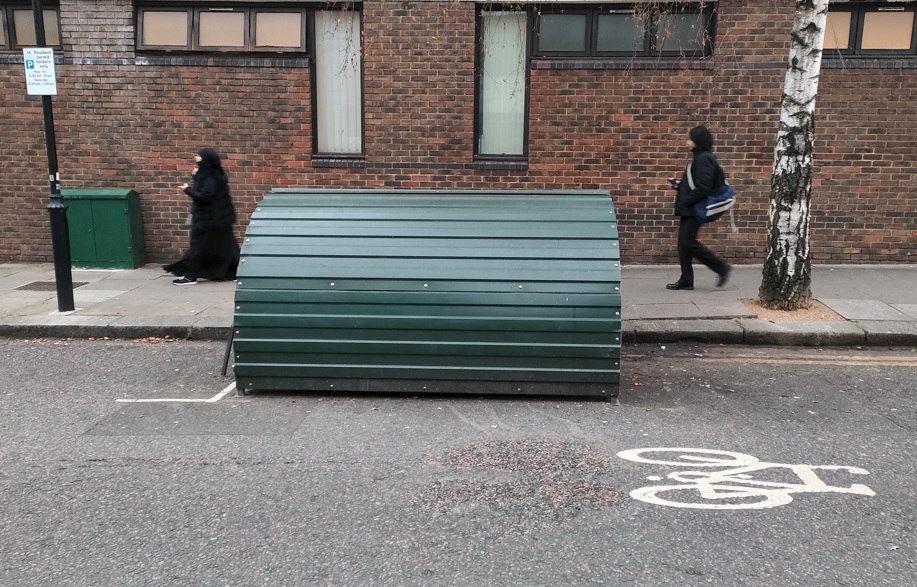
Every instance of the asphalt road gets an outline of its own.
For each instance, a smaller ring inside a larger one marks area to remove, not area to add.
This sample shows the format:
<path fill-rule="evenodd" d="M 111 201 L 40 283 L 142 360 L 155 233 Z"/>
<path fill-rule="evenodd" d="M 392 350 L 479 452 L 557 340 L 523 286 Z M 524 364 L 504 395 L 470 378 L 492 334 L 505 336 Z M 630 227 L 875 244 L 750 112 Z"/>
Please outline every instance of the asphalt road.
<path fill-rule="evenodd" d="M 454 396 L 263 394 L 218 396 L 233 380 L 219 376 L 224 344 L 199 342 L 0 340 L 0 432 L 0 583 L 3 587 L 264 586 L 538 586 L 625 585 L 900 586 L 917 584 L 917 551 L 914 455 L 917 437 L 917 351 L 784 349 L 677 345 L 627 346 L 619 402 Z M 195 398 L 196 402 L 116 401 Z M 692 449 L 651 453 L 648 448 Z"/>

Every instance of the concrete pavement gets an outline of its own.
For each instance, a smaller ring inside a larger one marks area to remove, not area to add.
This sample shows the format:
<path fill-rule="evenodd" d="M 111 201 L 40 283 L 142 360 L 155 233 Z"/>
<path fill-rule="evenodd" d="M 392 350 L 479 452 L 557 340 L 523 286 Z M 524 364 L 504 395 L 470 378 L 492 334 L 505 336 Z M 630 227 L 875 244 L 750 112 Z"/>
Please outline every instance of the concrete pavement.
<path fill-rule="evenodd" d="M 830 308 L 833 319 L 763 319 L 742 300 L 755 299 L 761 279 L 761 265 L 735 265 L 730 281 L 721 289 L 714 288 L 715 274 L 698 266 L 695 291 L 669 291 L 663 286 L 679 278 L 677 266 L 625 266 L 622 271 L 622 327 L 624 342 L 666 342 L 695 341 L 730 344 L 837 346 L 917 346 L 917 265 L 821 265 L 813 267 L 813 298 Z M 232 323 L 234 283 L 200 281 L 196 286 L 172 286 L 171 277 L 154 264 L 131 270 L 73 270 L 75 312 L 58 313 L 53 266 L 49 264 L 0 264 L 0 336 L 77 338 L 96 337 L 125 338 L 162 337 L 226 340 Z"/>
<path fill-rule="evenodd" d="M 812 298 L 827 308 L 824 318 L 819 312 L 815 319 L 795 319 L 792 315 L 771 319 L 760 316 L 742 300 L 756 300 L 763 273 L 760 265 L 735 265 L 729 281 L 722 289 L 715 288 L 715 275 L 704 267 L 695 267 L 695 289 L 691 291 L 669 291 L 663 286 L 678 279 L 680 272 L 677 266 L 628 266 L 622 270 L 624 341 L 649 342 L 697 341 L 742 344 L 832 346 L 917 346 L 917 264 L 897 265 L 819 265 L 812 268 Z"/>

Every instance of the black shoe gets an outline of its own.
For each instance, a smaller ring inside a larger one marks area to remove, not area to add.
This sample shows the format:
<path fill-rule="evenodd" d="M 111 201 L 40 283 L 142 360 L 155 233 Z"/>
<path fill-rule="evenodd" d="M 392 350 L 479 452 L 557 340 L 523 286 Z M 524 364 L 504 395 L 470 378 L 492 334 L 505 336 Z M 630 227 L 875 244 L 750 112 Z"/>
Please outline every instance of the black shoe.
<path fill-rule="evenodd" d="M 693 290 L 695 286 L 691 285 L 687 285 L 683 284 L 679 281 L 675 281 L 677 282 L 665 285 L 668 290 Z"/>
<path fill-rule="evenodd" d="M 175 285 L 193 285 L 197 283 L 197 278 L 180 277 L 180 278 L 174 280 L 171 282 Z"/>
<path fill-rule="evenodd" d="M 724 272 L 721 274 L 719 276 L 716 283 L 716 287 L 721 287 L 726 284 L 729 278 L 731 272 L 732 266 L 727 264 Z"/>

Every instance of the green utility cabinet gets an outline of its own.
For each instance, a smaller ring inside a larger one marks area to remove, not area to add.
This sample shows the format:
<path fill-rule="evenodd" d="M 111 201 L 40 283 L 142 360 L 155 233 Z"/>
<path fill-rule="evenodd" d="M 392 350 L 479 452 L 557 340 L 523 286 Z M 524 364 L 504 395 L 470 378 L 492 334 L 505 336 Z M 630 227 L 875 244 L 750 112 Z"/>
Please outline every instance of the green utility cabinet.
<path fill-rule="evenodd" d="M 236 285 L 233 339 L 237 387 L 244 392 L 271 390 L 549 395 L 609 398 L 617 396 L 620 373 L 621 321 L 620 269 L 617 225 L 610 193 L 601 191 L 462 191 L 312 190 L 275 189 L 260 201 L 247 228 Z"/>
<path fill-rule="evenodd" d="M 125 189 L 62 189 L 61 193 L 66 204 L 70 238 L 71 258 L 73 266 L 83 268 L 118 268 L 131 269 L 145 265 L 143 233 L 139 197 L 136 191 Z"/>

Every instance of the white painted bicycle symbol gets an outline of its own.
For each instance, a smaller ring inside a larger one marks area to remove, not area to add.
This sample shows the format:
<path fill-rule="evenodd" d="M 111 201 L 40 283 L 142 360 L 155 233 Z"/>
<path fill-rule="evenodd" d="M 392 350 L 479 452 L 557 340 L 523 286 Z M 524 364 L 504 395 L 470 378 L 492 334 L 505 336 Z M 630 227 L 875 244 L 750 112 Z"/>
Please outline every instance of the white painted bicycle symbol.
<path fill-rule="evenodd" d="M 857 467 L 825 465 L 820 466 L 787 464 L 764 462 L 750 455 L 727 451 L 685 448 L 644 448 L 621 451 L 617 456 L 634 462 L 693 468 L 668 474 L 665 478 L 679 483 L 638 488 L 630 493 L 631 498 L 653 504 L 684 508 L 713 509 L 762 509 L 785 505 L 793 501 L 792 493 L 830 492 L 874 496 L 874 492 L 867 486 L 858 484 L 842 487 L 827 485 L 815 471 L 836 471 L 859 475 L 869 475 L 868 471 Z M 774 481 L 769 476 L 786 475 L 787 471 L 797 477 L 799 482 Z M 662 477 L 648 477 L 654 481 L 662 481 Z"/>

